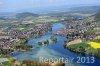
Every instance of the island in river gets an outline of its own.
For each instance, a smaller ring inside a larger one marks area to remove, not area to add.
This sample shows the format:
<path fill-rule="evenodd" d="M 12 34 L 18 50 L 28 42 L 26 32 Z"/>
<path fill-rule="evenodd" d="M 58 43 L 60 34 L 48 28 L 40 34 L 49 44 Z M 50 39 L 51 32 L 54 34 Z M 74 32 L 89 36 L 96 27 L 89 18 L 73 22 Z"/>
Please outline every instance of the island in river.
<path fill-rule="evenodd" d="M 30 19 L 27 19 L 30 17 L 23 17 L 20 20 L 23 23 L 12 23 L 14 24 L 8 22 L 8 25 L 3 25 L 3 27 L 0 23 L 2 30 L 1 28 L 0 35 L 0 39 L 1 44 L 0 49 L 1 47 L 0 55 L 1 59 L 3 57 L 9 58 L 7 59 L 10 60 L 11 63 L 7 62 L 3 63 L 4 65 L 8 64 L 14 65 L 16 65 L 12 63 L 21 63 L 22 65 L 24 64 L 28 66 L 30 66 L 34 64 L 36 64 L 36 66 L 41 65 L 50 65 L 47 63 L 48 64 L 43 64 L 39 62 L 39 58 L 41 57 L 49 59 L 50 58 L 55 59 L 64 58 L 64 60 L 68 59 L 74 59 L 70 62 L 66 63 L 61 62 L 61 65 L 64 66 L 68 65 L 69 66 L 98 66 L 100 65 L 99 61 L 100 63 L 100 45 L 99 47 L 100 41 L 100 28 L 99 23 L 100 25 L 99 19 L 95 19 L 95 16 L 89 16 L 83 19 L 73 19 L 74 17 L 71 19 L 66 19 L 69 17 L 59 17 L 55 19 L 53 19 L 55 21 L 51 22 L 48 22 L 48 19 L 47 22 L 39 22 L 42 20 L 46 21 L 45 20 L 45 18 L 47 18 L 51 20 L 52 18 L 50 17 L 36 15 L 35 19 L 36 18 L 37 18 L 36 23 L 27 23 L 27 20 L 29 20 L 33 19 L 33 16 L 31 15 Z M 57 62 L 53 62 L 49 64 L 51 65 L 58 64 Z M 78 60 L 79 58 L 83 60 L 83 61 L 78 62 Z M 89 60 L 84 61 L 84 58 Z M 18 20 L 20 19 L 16 19 L 20 17 L 20 16 L 14 20 Z M 26 20 L 23 18 L 27 18 Z M 26 13 L 22 14 L 25 15 L 25 14 Z M 29 12 L 28 14 L 30 14 Z M 4 22 L 6 22 L 5 20 Z M 9 19 L 8 20 L 9 22 Z M 56 20 L 57 19 L 59 20 Z M 28 21 L 29 22 L 31 21 Z M 14 58 L 11 58 L 12 57 Z"/>
<path fill-rule="evenodd" d="M 46 35 L 39 38 L 36 38 L 31 40 L 30 39 L 28 43 L 29 45 L 32 45 L 34 48 L 37 48 L 31 51 L 31 52 L 29 51 L 28 52 L 18 52 L 13 54 L 13 55 L 9 55 L 16 58 L 17 60 L 27 60 L 28 58 L 29 60 L 39 59 L 39 57 L 44 57 L 44 58 L 61 58 L 61 57 L 64 57 L 64 58 L 76 58 L 74 60 L 72 63 L 68 63 L 64 65 L 68 65 L 71 66 L 71 65 L 90 65 L 93 66 L 99 64 L 99 62 L 100 60 L 98 58 L 95 58 L 96 59 L 95 62 L 96 62 L 96 64 L 94 63 L 92 64 L 91 62 L 90 64 L 87 63 L 82 63 L 82 64 L 80 63 L 78 64 L 76 63 L 77 62 L 77 57 L 90 57 L 90 58 L 94 56 L 88 55 L 87 53 L 86 55 L 80 55 L 80 54 L 74 53 L 71 51 L 65 48 L 64 48 L 64 41 L 69 40 L 68 38 L 64 37 L 63 35 L 55 35 L 55 32 L 58 31 L 60 29 L 61 30 L 61 29 L 64 29 L 66 27 L 62 24 L 61 23 L 55 23 L 55 24 L 53 24 L 52 31 L 48 31 L 48 34 L 45 35 Z M 40 45 L 38 45 L 38 42 L 42 42 L 42 41 L 48 40 L 49 41 L 49 45 L 43 46 L 42 47 Z M 57 38 L 57 42 L 55 43 L 50 42 L 50 39 L 52 36 L 55 36 Z M 99 60 L 99 61 L 96 61 L 96 60 Z M 59 26 L 58 28 L 57 26 Z M 59 49 L 60 48 L 60 49 Z"/>

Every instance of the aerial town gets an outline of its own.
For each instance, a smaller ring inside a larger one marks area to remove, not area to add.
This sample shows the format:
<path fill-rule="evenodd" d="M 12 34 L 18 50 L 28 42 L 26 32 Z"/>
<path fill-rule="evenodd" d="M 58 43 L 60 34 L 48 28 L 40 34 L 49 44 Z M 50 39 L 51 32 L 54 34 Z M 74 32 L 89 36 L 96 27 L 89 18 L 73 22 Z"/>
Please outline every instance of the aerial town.
<path fill-rule="evenodd" d="M 4 13 L 0 11 L 0 66 L 99 66 L 100 64 L 100 6 L 81 6 L 79 7 L 73 7 L 68 9 L 70 10 L 66 11 L 63 11 L 63 10 L 55 12 L 50 11 L 49 13 L 36 13 L 28 11 L 13 13 Z M 68 63 L 65 63 L 65 61 L 56 62 L 58 61 L 47 60 L 47 59 L 58 59 L 60 58 L 64 58 L 64 60 L 66 60 L 66 58 L 73 58 L 72 62 Z M 40 57 L 44 57 L 46 60 L 45 62 L 40 62 L 39 59 Z M 78 62 L 78 58 L 82 59 Z M 81 9 L 82 7 L 82 11 Z"/>

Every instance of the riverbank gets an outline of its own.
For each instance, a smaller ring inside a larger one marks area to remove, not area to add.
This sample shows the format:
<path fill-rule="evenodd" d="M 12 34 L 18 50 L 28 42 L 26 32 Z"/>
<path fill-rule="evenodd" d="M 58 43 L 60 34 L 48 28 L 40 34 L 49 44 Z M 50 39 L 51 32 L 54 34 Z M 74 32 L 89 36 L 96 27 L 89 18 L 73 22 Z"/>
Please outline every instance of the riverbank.
<path fill-rule="evenodd" d="M 63 44 L 64 46 L 64 41 L 69 40 L 69 39 L 64 36 L 58 35 L 54 35 L 55 32 L 60 29 L 63 29 L 65 26 L 61 24 L 58 23 L 54 24 L 52 26 L 52 31 L 49 31 L 48 34 L 47 34 L 43 36 L 38 38 L 34 38 L 28 41 L 28 44 L 34 46 L 32 47 L 37 48 L 31 51 L 25 52 L 19 52 L 15 53 L 12 55 L 9 56 L 14 57 L 18 60 L 22 60 L 21 61 L 29 59 L 30 60 L 34 60 L 40 58 L 38 57 L 51 58 L 62 58 L 60 57 L 69 58 L 67 57 L 75 58 L 77 61 L 77 57 L 81 55 L 79 54 L 77 54 L 70 51 L 66 48 L 64 48 Z M 38 42 L 46 41 L 44 40 L 49 40 L 51 36 L 53 36 L 57 37 L 57 42 L 49 42 L 51 43 L 45 46 L 40 46 L 39 47 Z M 75 60 L 73 63 L 69 63 L 69 66 L 74 65 L 72 66 L 77 65 L 78 66 L 78 65 L 82 66 L 81 65 L 95 66 L 100 63 L 98 62 L 100 61 L 94 61 L 97 63 L 95 64 L 96 63 L 92 64 L 88 64 L 90 65 L 83 63 L 85 64 L 80 64 L 82 63 L 78 64 L 77 64 Z"/>
<path fill-rule="evenodd" d="M 65 42 L 64 46 L 68 49 L 74 52 L 82 54 L 87 54 L 100 58 L 100 52 L 99 45 L 100 43 L 92 42 L 91 42 L 86 43 L 85 41 L 85 43 L 78 39 L 76 40 L 75 38 L 75 40 L 68 42 L 69 41 Z"/>

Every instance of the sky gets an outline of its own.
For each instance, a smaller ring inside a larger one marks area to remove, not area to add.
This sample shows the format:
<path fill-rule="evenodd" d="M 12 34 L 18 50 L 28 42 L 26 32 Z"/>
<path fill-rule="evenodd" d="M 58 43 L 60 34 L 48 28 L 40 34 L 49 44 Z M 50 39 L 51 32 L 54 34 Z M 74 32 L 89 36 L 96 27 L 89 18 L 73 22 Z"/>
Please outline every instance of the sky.
<path fill-rule="evenodd" d="M 15 11 L 23 9 L 31 8 L 35 8 L 42 7 L 40 8 L 45 7 L 58 6 L 67 5 L 65 6 L 69 5 L 73 5 L 84 4 L 88 5 L 86 4 L 99 4 L 100 2 L 100 0 L 0 0 L 0 11 Z"/>

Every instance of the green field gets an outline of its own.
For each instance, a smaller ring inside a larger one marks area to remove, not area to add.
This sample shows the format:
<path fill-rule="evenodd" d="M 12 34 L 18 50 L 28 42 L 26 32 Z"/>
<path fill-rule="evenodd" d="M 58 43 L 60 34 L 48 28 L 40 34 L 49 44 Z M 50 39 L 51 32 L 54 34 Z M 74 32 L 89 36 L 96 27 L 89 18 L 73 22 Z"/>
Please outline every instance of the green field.
<path fill-rule="evenodd" d="M 78 48 L 82 46 L 82 47 L 87 48 L 85 47 L 89 47 L 91 46 L 85 43 L 80 43 L 78 44 L 71 45 L 68 47 L 73 47 Z"/>

